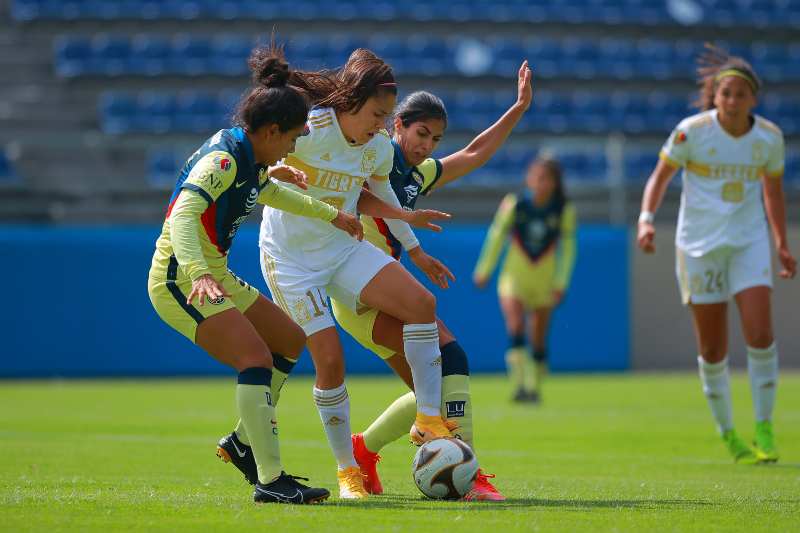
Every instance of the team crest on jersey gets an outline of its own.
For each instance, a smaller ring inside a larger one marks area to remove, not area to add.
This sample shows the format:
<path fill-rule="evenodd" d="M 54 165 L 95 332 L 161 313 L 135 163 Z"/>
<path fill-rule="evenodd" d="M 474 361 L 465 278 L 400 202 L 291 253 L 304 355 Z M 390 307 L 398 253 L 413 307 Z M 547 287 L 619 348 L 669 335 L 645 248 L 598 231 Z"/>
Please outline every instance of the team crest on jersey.
<path fill-rule="evenodd" d="M 674 144 L 681 144 L 687 140 L 687 136 L 685 132 L 679 131 L 675 133 Z"/>
<path fill-rule="evenodd" d="M 766 159 L 766 155 L 767 149 L 766 144 L 762 141 L 755 141 L 752 146 L 752 158 L 753 162 L 757 164 L 764 163 Z"/>
<path fill-rule="evenodd" d="M 367 174 L 372 174 L 375 169 L 377 154 L 375 148 L 366 148 L 363 153 L 361 163 L 361 171 Z"/>
<path fill-rule="evenodd" d="M 415 170 L 416 171 L 412 171 L 411 175 L 414 180 L 421 186 L 424 182 L 423 178 L 421 174 Z"/>

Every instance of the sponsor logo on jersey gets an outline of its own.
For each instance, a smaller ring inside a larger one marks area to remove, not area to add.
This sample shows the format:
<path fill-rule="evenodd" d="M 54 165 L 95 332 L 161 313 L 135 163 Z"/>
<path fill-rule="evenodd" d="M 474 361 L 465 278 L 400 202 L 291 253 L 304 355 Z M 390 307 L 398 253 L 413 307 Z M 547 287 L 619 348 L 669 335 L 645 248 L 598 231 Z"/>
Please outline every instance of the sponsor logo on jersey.
<path fill-rule="evenodd" d="M 449 401 L 445 402 L 446 408 L 446 418 L 465 417 L 465 407 L 466 401 Z"/>
<path fill-rule="evenodd" d="M 414 170 L 411 174 L 412 178 L 421 186 L 422 185 L 424 181 L 422 176 L 418 171 Z"/>
<path fill-rule="evenodd" d="M 224 303 L 225 299 L 223 296 L 219 296 L 221 297 L 213 298 L 207 297 L 207 301 L 212 305 L 219 305 L 223 303 Z"/>
<path fill-rule="evenodd" d="M 407 198 L 409 202 L 413 201 L 419 194 L 419 186 L 414 184 L 410 184 L 404 187 L 404 191 L 406 192 Z"/>
<path fill-rule="evenodd" d="M 219 163 L 221 169 L 225 171 L 229 170 L 231 166 L 231 162 L 230 160 L 226 158 L 222 158 Z"/>
<path fill-rule="evenodd" d="M 371 174 L 374 172 L 376 163 L 377 155 L 377 151 L 373 148 L 366 148 L 362 154 L 361 167 L 361 171 L 367 174 Z"/>

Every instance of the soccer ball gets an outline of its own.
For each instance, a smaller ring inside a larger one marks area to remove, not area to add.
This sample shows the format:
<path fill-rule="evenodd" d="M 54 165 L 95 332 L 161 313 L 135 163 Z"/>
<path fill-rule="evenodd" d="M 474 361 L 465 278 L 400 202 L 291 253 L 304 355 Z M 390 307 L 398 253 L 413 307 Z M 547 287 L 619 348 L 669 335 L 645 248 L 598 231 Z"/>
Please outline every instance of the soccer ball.
<path fill-rule="evenodd" d="M 440 438 L 427 442 L 421 446 L 414 457 L 412 468 L 413 477 L 416 485 L 423 494 L 434 499 L 445 499 L 454 500 L 459 499 L 473 488 L 479 466 L 474 453 L 468 445 L 455 438 Z"/>

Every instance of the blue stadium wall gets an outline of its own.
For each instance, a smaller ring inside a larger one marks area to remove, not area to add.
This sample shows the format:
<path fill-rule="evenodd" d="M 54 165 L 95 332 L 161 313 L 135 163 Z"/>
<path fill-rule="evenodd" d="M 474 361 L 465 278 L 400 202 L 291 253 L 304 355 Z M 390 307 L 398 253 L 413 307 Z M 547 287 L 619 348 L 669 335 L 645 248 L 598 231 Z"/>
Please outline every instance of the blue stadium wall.
<path fill-rule="evenodd" d="M 159 228 L 148 226 L 126 227 L 74 227 L 0 226 L 0 245 L 3 251 L 0 272 L 5 286 L 6 302 L 0 312 L 3 335 L 0 377 L 225 375 L 233 373 L 161 322 L 151 307 L 146 290 L 147 272 Z M 615 371 L 629 368 L 629 272 L 627 228 L 585 224 L 578 231 L 578 259 L 571 287 L 562 306 L 556 311 L 551 337 L 551 366 L 556 371 Z M 439 301 L 439 313 L 468 352 L 472 372 L 498 372 L 504 369 L 503 356 L 507 341 L 494 287 L 479 292 L 471 283 L 471 272 L 485 234 L 486 226 L 450 224 L 443 235 L 421 234 L 426 251 L 446 262 L 458 279 L 449 290 L 434 289 Z M 231 269 L 260 289 L 266 291 L 258 263 L 257 226 L 246 226 L 239 232 L 230 260 Z M 387 373 L 383 362 L 343 334 L 348 373 Z M 314 372 L 309 355 L 304 353 L 296 372 Z"/>

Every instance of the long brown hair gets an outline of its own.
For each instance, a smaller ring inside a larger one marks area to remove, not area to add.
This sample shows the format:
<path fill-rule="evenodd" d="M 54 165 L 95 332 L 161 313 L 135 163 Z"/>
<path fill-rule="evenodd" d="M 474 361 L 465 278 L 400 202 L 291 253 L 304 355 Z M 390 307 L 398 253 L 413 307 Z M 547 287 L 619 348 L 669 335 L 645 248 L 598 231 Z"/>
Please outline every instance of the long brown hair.
<path fill-rule="evenodd" d="M 754 94 L 758 93 L 761 87 L 761 82 L 751 65 L 741 57 L 730 55 L 726 50 L 706 42 L 705 50 L 698 58 L 698 66 L 697 70 L 699 90 L 698 98 L 691 104 L 703 111 L 714 109 L 714 96 L 720 80 L 720 73 L 724 78 L 726 72 L 739 76 L 747 81 Z"/>
<path fill-rule="evenodd" d="M 323 107 L 330 107 L 340 112 L 358 112 L 369 98 L 386 94 L 397 95 L 397 86 L 391 67 L 371 51 L 363 48 L 353 50 L 344 66 L 338 70 L 325 70 L 310 72 L 296 70 L 291 73 L 288 83 L 305 94 L 311 103 Z"/>
<path fill-rule="evenodd" d="M 537 166 L 543 166 L 555 182 L 555 188 L 553 192 L 553 196 L 559 211 L 563 208 L 567 201 L 566 192 L 563 181 L 563 170 L 560 162 L 551 154 L 546 152 L 539 155 L 530 162 L 528 166 L 528 173 L 533 168 Z"/>

